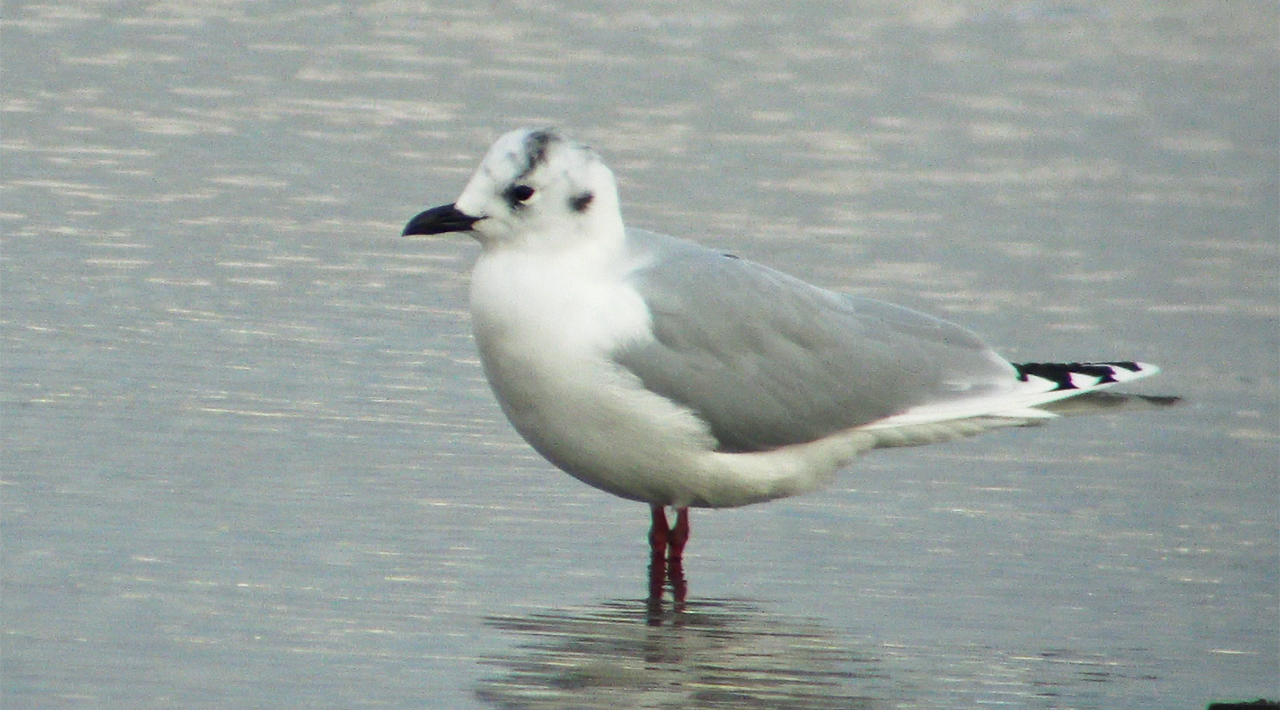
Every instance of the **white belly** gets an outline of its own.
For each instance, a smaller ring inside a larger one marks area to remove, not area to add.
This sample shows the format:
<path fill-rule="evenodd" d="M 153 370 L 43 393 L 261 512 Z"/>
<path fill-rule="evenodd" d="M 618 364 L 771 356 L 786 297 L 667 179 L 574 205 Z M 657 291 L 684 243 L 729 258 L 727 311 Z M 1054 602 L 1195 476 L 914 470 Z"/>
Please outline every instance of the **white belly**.
<path fill-rule="evenodd" d="M 619 347 L 651 338 L 651 316 L 641 296 L 628 284 L 625 274 L 589 270 L 590 259 L 486 252 L 477 263 L 472 282 L 473 329 L 486 374 L 502 409 L 519 433 L 545 458 L 583 482 L 622 497 L 658 505 L 732 507 L 801 493 L 826 484 L 836 469 L 873 444 L 865 432 L 844 432 L 815 442 L 755 453 L 721 453 L 707 425 L 691 410 L 646 389 L 638 378 L 611 358 Z"/>
<path fill-rule="evenodd" d="M 691 495 L 681 482 L 695 465 L 691 458 L 713 450 L 715 443 L 705 427 L 689 410 L 644 389 L 639 380 L 614 362 L 610 354 L 623 345 L 650 337 L 650 314 L 639 294 L 620 277 L 598 278 L 578 266 L 567 267 L 568 259 L 500 253 L 485 254 L 477 264 L 472 283 L 473 328 L 486 375 L 504 412 L 520 434 L 540 453 L 562 469 L 589 484 L 626 498 L 669 504 Z"/>

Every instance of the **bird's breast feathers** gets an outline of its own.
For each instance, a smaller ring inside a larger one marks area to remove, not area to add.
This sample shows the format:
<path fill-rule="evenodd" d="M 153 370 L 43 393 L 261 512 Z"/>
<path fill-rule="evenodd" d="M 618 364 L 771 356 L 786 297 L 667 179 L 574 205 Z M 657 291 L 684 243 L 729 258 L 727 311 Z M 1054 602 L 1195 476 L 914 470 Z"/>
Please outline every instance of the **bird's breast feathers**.
<path fill-rule="evenodd" d="M 644 388 L 639 378 L 617 364 L 610 355 L 623 344 L 652 337 L 650 313 L 641 296 L 623 278 L 590 278 L 578 270 L 571 274 L 562 259 L 506 258 L 500 254 L 481 257 L 472 281 L 473 328 L 487 377 L 504 412 L 521 435 L 550 461 L 586 482 L 622 496 L 640 500 L 675 499 L 668 490 L 681 487 L 666 478 L 690 465 L 684 457 L 711 451 L 715 444 L 705 424 L 686 408 Z"/>
<path fill-rule="evenodd" d="M 516 252 L 497 252 L 483 255 L 476 265 L 471 286 L 471 308 L 474 328 L 480 347 L 505 350 L 517 347 L 526 356 L 547 360 L 550 366 L 580 357 L 597 360 L 623 343 L 651 337 L 651 315 L 642 297 L 625 279 L 614 273 L 616 266 L 592 263 L 560 255 L 533 255 Z"/>

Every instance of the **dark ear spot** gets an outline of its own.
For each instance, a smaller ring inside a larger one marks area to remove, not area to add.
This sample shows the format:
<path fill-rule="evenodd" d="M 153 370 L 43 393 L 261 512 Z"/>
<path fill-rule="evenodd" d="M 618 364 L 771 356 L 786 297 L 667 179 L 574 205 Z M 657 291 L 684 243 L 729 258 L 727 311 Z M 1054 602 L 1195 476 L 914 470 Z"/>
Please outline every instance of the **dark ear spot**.
<path fill-rule="evenodd" d="M 593 200 L 594 196 L 592 192 L 588 191 L 570 198 L 569 205 L 573 211 L 580 213 L 586 211 Z"/>

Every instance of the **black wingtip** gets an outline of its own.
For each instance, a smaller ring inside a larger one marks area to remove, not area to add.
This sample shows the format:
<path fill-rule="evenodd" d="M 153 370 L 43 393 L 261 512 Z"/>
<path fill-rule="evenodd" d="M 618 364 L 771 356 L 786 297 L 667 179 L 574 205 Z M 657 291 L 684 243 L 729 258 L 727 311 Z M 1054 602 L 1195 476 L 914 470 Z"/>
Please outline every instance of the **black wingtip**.
<path fill-rule="evenodd" d="M 1130 361 L 1114 361 L 1110 362 L 1032 363 L 1014 363 L 1019 380 L 1026 381 L 1032 376 L 1042 378 L 1053 382 L 1058 390 L 1078 389 L 1078 385 L 1072 380 L 1072 375 L 1084 375 L 1098 380 L 1088 386 L 1099 386 L 1126 381 L 1158 372 L 1158 368 L 1147 364 Z"/>

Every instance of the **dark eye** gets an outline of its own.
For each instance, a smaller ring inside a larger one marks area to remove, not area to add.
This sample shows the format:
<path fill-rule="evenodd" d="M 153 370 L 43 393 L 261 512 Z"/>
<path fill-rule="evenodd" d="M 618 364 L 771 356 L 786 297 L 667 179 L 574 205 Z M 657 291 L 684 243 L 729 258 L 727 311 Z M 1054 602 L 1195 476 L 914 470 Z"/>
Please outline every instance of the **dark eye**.
<path fill-rule="evenodd" d="M 533 188 L 527 185 L 514 185 L 507 190 L 507 198 L 513 202 L 524 202 L 528 200 L 534 195 L 535 191 Z"/>

